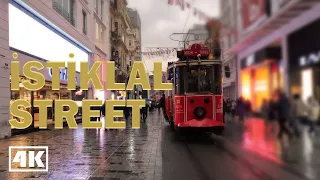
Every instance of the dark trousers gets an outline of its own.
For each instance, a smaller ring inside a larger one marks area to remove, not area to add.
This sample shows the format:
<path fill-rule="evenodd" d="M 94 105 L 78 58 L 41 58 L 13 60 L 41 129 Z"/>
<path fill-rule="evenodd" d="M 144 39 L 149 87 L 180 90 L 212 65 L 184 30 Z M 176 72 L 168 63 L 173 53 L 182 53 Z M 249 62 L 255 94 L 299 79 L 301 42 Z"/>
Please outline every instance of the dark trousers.
<path fill-rule="evenodd" d="M 281 138 L 282 138 L 283 133 L 286 133 L 289 137 L 290 139 L 292 136 L 292 135 L 289 129 L 288 130 L 287 121 L 284 119 L 280 119 L 279 121 L 279 125 L 280 131 L 278 137 Z"/>
<path fill-rule="evenodd" d="M 310 123 L 309 133 L 313 133 L 314 131 L 317 135 L 318 131 L 317 133 L 316 128 L 317 125 L 316 121 L 310 120 L 309 124 Z"/>
<path fill-rule="evenodd" d="M 166 108 L 162 107 L 162 109 L 163 115 L 166 121 L 170 120 L 169 119 L 169 118 L 166 112 Z"/>

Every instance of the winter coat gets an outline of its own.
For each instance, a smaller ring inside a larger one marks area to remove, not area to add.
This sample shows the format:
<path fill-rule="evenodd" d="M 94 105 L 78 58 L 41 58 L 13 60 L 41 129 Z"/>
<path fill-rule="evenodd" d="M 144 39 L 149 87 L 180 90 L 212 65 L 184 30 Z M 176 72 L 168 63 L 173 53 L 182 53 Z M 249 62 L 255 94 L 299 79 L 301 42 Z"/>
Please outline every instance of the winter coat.
<path fill-rule="evenodd" d="M 306 116 L 307 112 L 308 112 L 308 108 L 305 104 L 301 99 L 297 99 L 299 100 L 294 100 L 292 104 L 292 113 L 293 117 L 301 117 Z"/>
<path fill-rule="evenodd" d="M 308 107 L 309 111 L 309 116 L 310 120 L 315 121 L 317 121 L 319 119 L 320 113 L 320 107 L 319 103 L 315 100 L 313 102 L 309 103 Z"/>
<path fill-rule="evenodd" d="M 278 112 L 278 116 L 279 120 L 288 120 L 290 117 L 291 109 L 290 111 L 291 106 L 290 108 L 290 102 L 288 98 L 283 94 L 281 94 L 277 106 Z"/>
<path fill-rule="evenodd" d="M 101 106 L 100 110 L 100 114 L 103 114 L 101 115 L 105 116 L 105 103 Z"/>
<path fill-rule="evenodd" d="M 246 113 L 246 106 L 244 102 L 245 101 L 239 100 L 238 101 L 236 106 L 237 110 L 237 114 L 240 116 L 244 116 Z"/>

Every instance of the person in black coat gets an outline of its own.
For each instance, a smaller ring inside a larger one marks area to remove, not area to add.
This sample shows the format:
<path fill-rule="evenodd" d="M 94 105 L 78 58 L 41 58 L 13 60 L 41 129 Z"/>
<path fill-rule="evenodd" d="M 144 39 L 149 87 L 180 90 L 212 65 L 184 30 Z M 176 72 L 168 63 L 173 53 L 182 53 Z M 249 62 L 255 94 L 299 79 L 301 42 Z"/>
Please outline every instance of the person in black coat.
<path fill-rule="evenodd" d="M 290 112 L 291 112 L 290 108 L 291 108 L 289 99 L 283 92 L 279 91 L 278 92 L 278 101 L 276 105 L 278 119 L 280 130 L 279 135 L 278 133 L 278 138 L 281 139 L 283 134 L 284 133 L 288 135 L 290 139 L 291 139 L 293 135 L 292 134 L 288 127 L 288 123 L 290 116 Z"/>
<path fill-rule="evenodd" d="M 105 101 L 104 103 L 101 107 L 100 110 L 100 114 L 103 116 L 105 116 Z"/>
<path fill-rule="evenodd" d="M 97 110 L 101 112 L 101 108 L 102 107 L 96 106 L 92 106 L 91 105 L 90 110 Z M 100 119 L 101 113 L 100 113 L 99 117 L 91 117 L 91 121 L 98 120 L 96 121 L 100 121 Z M 95 99 L 98 100 L 98 98 Z"/>

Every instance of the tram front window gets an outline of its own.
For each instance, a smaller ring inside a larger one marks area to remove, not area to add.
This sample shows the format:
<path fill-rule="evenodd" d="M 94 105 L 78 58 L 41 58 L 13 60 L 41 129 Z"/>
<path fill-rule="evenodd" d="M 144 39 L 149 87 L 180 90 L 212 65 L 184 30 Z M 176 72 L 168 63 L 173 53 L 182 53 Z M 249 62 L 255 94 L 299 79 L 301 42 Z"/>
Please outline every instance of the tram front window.
<path fill-rule="evenodd" d="M 211 92 L 212 90 L 212 80 L 213 76 L 212 71 L 212 67 L 201 67 L 200 70 L 199 74 L 200 82 L 199 81 L 200 92 Z"/>
<path fill-rule="evenodd" d="M 198 69 L 197 67 L 193 67 L 187 70 L 188 78 L 187 76 L 188 88 L 188 93 L 194 93 L 198 92 Z"/>
<path fill-rule="evenodd" d="M 209 93 L 220 94 L 221 92 L 221 65 L 219 64 L 215 64 L 213 65 L 193 66 L 189 67 L 186 71 L 187 89 L 186 93 Z"/>

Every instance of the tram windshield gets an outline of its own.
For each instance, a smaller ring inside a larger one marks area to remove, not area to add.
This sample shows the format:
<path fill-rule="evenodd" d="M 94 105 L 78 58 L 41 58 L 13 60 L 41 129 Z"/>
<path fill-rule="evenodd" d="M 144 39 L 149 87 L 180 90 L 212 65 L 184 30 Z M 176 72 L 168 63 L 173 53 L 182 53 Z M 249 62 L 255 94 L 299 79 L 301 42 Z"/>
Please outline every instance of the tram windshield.
<path fill-rule="evenodd" d="M 221 93 L 221 65 L 215 64 L 216 65 L 200 66 L 191 66 L 188 68 L 186 68 L 186 83 L 187 87 L 185 92 L 188 93 L 212 93 L 217 94 Z"/>

